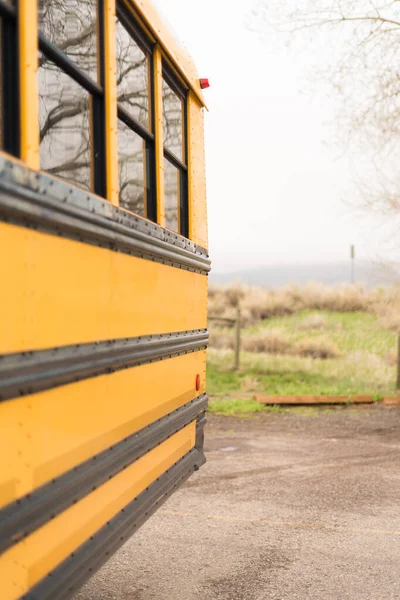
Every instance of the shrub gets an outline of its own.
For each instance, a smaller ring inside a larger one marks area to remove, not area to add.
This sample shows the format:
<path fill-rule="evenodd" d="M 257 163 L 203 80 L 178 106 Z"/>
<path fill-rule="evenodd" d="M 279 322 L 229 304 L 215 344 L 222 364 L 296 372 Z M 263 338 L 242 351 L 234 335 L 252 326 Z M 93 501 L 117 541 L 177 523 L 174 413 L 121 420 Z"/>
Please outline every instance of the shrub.
<path fill-rule="evenodd" d="M 224 332 L 220 330 L 210 329 L 209 334 L 209 346 L 216 349 L 233 349 L 235 342 L 234 337 L 228 333 Z"/>
<path fill-rule="evenodd" d="M 341 354 L 336 345 L 327 339 L 320 337 L 322 338 L 312 338 L 307 340 L 303 340 L 299 342 L 292 347 L 292 354 L 304 357 L 310 357 L 314 359 L 326 359 L 339 357 Z"/>
<path fill-rule="evenodd" d="M 259 353 L 280 354 L 287 354 L 290 347 L 290 343 L 278 327 L 274 329 L 269 329 L 262 332 L 244 337 L 242 341 L 242 349 L 249 352 Z"/>
<path fill-rule="evenodd" d="M 245 296 L 242 301 L 241 306 L 249 311 L 255 321 L 278 316 L 283 316 L 296 313 L 296 304 L 290 294 L 285 287 L 280 290 L 266 290 L 258 288 L 249 288 Z"/>
<path fill-rule="evenodd" d="M 325 329 L 329 327 L 330 325 L 326 317 L 322 315 L 317 314 L 313 314 L 304 318 L 299 324 L 299 328 L 303 330 L 316 330 Z"/>
<path fill-rule="evenodd" d="M 328 286 L 311 282 L 303 287 L 291 285 L 276 289 L 266 289 L 259 287 L 247 287 L 239 285 L 228 287 L 211 287 L 209 291 L 209 315 L 235 318 L 235 308 L 240 305 L 242 312 L 244 325 L 247 326 L 264 319 L 292 314 L 304 309 L 343 312 L 365 311 L 380 314 L 386 311 L 391 307 L 400 307 L 400 289 L 391 290 L 383 288 L 371 291 L 365 290 L 362 286 L 350 285 Z"/>
<path fill-rule="evenodd" d="M 400 310 L 391 310 L 386 312 L 383 316 L 380 317 L 380 322 L 384 328 L 394 332 L 400 334 Z"/>

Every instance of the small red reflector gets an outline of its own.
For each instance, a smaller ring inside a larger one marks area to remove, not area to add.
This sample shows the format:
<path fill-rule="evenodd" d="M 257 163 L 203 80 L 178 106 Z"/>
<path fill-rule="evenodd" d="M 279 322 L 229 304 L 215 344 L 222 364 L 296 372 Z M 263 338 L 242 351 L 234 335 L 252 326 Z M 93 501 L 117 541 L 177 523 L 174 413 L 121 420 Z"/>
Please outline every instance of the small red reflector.
<path fill-rule="evenodd" d="M 200 85 L 201 89 L 205 89 L 210 87 L 209 79 L 207 78 L 201 78 L 200 81 Z"/>
<path fill-rule="evenodd" d="M 198 373 L 196 376 L 196 391 L 199 391 L 200 387 L 200 376 Z"/>

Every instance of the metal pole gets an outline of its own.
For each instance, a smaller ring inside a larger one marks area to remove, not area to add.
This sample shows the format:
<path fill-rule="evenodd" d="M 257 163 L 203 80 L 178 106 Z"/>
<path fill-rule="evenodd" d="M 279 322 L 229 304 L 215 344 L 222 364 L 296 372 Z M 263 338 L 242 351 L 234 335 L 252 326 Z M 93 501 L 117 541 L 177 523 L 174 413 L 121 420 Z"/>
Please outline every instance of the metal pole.
<path fill-rule="evenodd" d="M 236 372 L 239 368 L 240 362 L 240 346 L 241 324 L 241 317 L 240 308 L 237 308 L 236 326 L 235 337 L 235 348 L 234 365 L 234 369 Z"/>
<path fill-rule="evenodd" d="M 351 259 L 351 284 L 354 284 L 355 280 L 355 246 L 353 245 L 351 245 L 350 253 Z"/>
<path fill-rule="evenodd" d="M 400 390 L 400 335 L 398 336 L 397 353 L 397 370 L 396 389 L 399 390 Z"/>

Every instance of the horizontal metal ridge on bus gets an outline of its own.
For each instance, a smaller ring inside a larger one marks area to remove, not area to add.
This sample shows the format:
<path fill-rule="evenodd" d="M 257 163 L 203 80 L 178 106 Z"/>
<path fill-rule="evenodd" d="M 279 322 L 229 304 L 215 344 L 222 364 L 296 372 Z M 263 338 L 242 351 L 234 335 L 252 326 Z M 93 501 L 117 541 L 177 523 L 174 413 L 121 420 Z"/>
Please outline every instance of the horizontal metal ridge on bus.
<path fill-rule="evenodd" d="M 87 460 L 14 502 L 0 509 L 0 553 L 24 539 L 24 538 L 94 490 L 126 468 L 148 452 L 200 417 L 197 439 L 201 438 L 204 421 L 203 414 L 207 407 L 208 401 L 207 395 L 203 394 L 140 430 L 125 438 Z"/>
<path fill-rule="evenodd" d="M 195 447 L 191 450 L 164 473 L 97 532 L 28 592 L 19 600 L 68 600 L 73 597 L 79 587 L 145 522 L 191 474 L 206 462 L 202 450 Z"/>
<path fill-rule="evenodd" d="M 42 172 L 38 173 L 20 164 L 0 156 L 0 220 L 34 228 L 54 235 L 58 235 L 150 260 L 204 274 L 210 272 L 211 264 L 207 251 L 186 238 L 167 230 L 152 222 L 116 207 L 92 194 L 71 186 Z"/>
<path fill-rule="evenodd" d="M 144 336 L 105 341 L 86 344 L 64 346 L 50 349 L 4 355 L 0 356 L 0 402 L 88 378 L 151 362 L 205 349 L 208 342 L 208 333 L 205 329 L 182 332 Z"/>

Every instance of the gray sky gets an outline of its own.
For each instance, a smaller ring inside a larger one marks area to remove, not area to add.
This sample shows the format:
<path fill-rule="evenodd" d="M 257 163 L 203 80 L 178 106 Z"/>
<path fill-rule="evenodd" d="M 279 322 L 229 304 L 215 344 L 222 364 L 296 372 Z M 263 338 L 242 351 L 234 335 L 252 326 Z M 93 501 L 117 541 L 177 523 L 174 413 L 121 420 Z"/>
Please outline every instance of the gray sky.
<path fill-rule="evenodd" d="M 206 140 L 207 184 L 210 250 L 215 271 L 227 271 L 287 263 L 327 262 L 348 259 L 350 243 L 355 243 L 358 258 L 376 259 L 384 233 L 381 224 L 351 208 L 353 179 L 350 156 L 339 157 L 340 151 L 330 143 L 335 134 L 334 117 L 337 106 L 325 93 L 326 87 L 316 85 L 310 94 L 307 79 L 315 59 L 315 47 L 301 53 L 291 50 L 276 49 L 276 42 L 273 37 L 262 38 L 246 29 L 245 20 L 253 2 L 240 0 L 202 0 L 200 5 L 187 0 L 153 0 L 167 17 L 170 27 L 187 48 L 197 64 L 200 76 L 210 78 L 211 87 L 204 92 L 210 111 L 206 116 Z"/>

